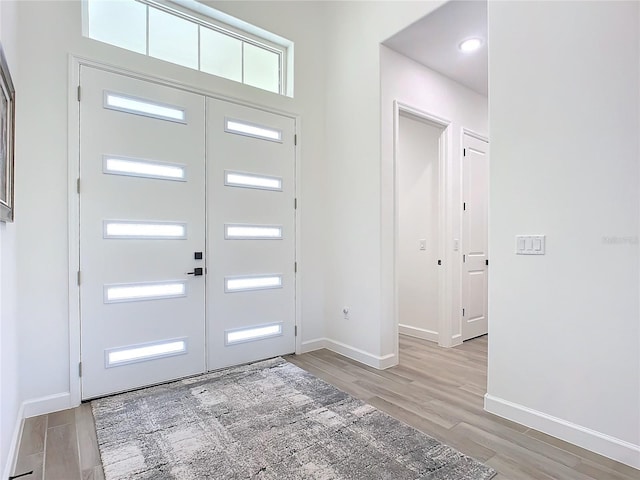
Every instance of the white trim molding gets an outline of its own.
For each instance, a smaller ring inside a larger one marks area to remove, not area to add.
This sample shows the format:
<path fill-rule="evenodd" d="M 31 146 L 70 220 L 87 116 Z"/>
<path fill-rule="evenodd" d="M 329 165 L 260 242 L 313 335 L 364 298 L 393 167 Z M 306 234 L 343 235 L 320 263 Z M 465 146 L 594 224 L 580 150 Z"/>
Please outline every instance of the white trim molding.
<path fill-rule="evenodd" d="M 305 341 L 300 343 L 300 347 L 296 353 L 298 354 L 302 354 L 321 349 L 326 348 L 326 338 L 317 338 L 311 340 Z"/>
<path fill-rule="evenodd" d="M 42 415 L 68 409 L 76 406 L 72 401 L 72 394 L 68 392 L 61 393 L 24 401 L 20 406 L 17 413 L 14 429 L 9 447 L 6 463 L 3 467 L 3 479 L 9 478 L 13 473 L 16 466 L 19 443 L 21 439 L 24 426 L 24 419 L 32 417 Z"/>
<path fill-rule="evenodd" d="M 3 468 L 3 474 L 2 478 L 5 479 L 9 478 L 13 473 L 15 469 L 19 444 L 22 434 L 24 423 L 24 403 L 22 403 L 17 413 L 13 433 L 11 438 L 8 452 L 6 460 L 6 463 Z"/>
<path fill-rule="evenodd" d="M 640 469 L 640 446 L 576 424 L 494 396 L 487 393 L 484 398 L 484 409 L 488 412 L 509 420 L 513 421 L 599 454 L 635 468 Z"/>
<path fill-rule="evenodd" d="M 70 392 L 65 392 L 24 401 L 22 407 L 23 418 L 27 418 L 73 408 L 78 405 L 72 402 L 72 397 Z"/>
<path fill-rule="evenodd" d="M 383 280 L 383 304 L 388 300 L 392 308 L 396 337 L 394 350 L 395 364 L 397 364 L 399 346 L 398 333 L 403 333 L 420 338 L 437 342 L 441 347 L 451 347 L 453 314 L 451 306 L 452 289 L 452 271 L 450 267 L 452 254 L 446 247 L 448 238 L 452 237 L 452 228 L 448 216 L 448 210 L 451 204 L 451 169 L 453 137 L 451 120 L 420 109 L 396 99 L 393 103 L 393 123 L 392 162 L 390 173 L 392 178 L 391 193 L 391 208 L 387 210 L 393 215 L 388 225 L 392 226 L 391 257 L 387 257 L 383 251 L 382 263 L 391 258 L 392 273 L 390 285 Z M 397 172 L 398 168 L 399 122 L 402 114 L 411 116 L 442 130 L 439 138 L 438 159 L 438 229 L 440 233 L 437 239 L 438 258 L 442 260 L 444 267 L 438 270 L 438 332 L 417 329 L 399 324 L 399 291 L 397 274 L 399 225 L 398 221 L 399 189 Z M 388 292 L 393 294 L 387 298 Z M 412 328 L 412 333 L 406 331 Z M 380 220 L 385 223 L 386 218 Z"/>
<path fill-rule="evenodd" d="M 405 335 L 422 339 L 437 343 L 439 340 L 439 336 L 438 332 L 426 329 L 419 328 L 401 324 L 398 324 L 399 333 Z"/>
<path fill-rule="evenodd" d="M 326 338 L 319 338 L 303 342 L 301 346 L 301 353 L 304 353 L 324 348 L 359 362 L 377 369 L 382 370 L 389 368 L 398 364 L 398 357 L 395 353 L 379 356 L 334 340 Z"/>

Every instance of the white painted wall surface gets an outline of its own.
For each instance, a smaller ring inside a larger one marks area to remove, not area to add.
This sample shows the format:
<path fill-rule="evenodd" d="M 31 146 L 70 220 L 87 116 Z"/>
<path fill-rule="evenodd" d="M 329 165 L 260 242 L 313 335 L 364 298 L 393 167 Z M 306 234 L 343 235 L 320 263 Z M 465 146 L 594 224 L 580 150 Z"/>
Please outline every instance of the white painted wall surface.
<path fill-rule="evenodd" d="M 300 205 L 304 213 L 301 223 L 302 337 L 312 347 L 329 338 L 328 346 L 380 365 L 393 360 L 397 341 L 393 312 L 393 99 L 450 119 L 454 123 L 486 134 L 486 100 L 378 44 L 444 2 L 213 2 L 213 6 L 293 40 L 296 48 L 296 99 L 285 98 L 81 38 L 79 2 L 19 1 L 15 17 L 2 2 L 2 40 L 5 44 L 7 23 L 17 30 L 13 78 L 19 86 L 16 185 L 17 223 L 0 231 L 2 286 L 2 421 L 13 422 L 17 402 L 69 392 L 67 136 L 68 54 L 73 53 L 302 115 Z M 640 370 L 638 318 L 638 199 L 638 3 L 490 2 L 492 107 L 491 328 L 489 391 L 494 396 L 637 445 Z M 547 233 L 547 257 L 513 257 L 515 233 Z M 6 306 L 12 291 L 17 293 L 15 320 L 5 330 Z M 5 356 L 18 367 L 19 391 L 14 393 L 15 373 L 4 374 Z M 351 306 L 351 320 L 344 321 L 341 312 L 344 305 Z M 4 349 L 7 342 L 20 347 L 17 360 L 15 349 Z M 602 238 L 630 239 L 605 244 Z M 10 281 L 17 264 L 16 285 Z M 590 48 L 573 48 L 584 41 Z M 454 156 L 460 145 L 453 141 Z"/>
<path fill-rule="evenodd" d="M 12 459 L 12 451 L 20 424 L 19 412 L 22 399 L 19 393 L 18 358 L 19 347 L 18 340 L 19 325 L 16 308 L 16 228 L 21 216 L 20 205 L 16 207 L 16 223 L 0 223 L 0 471 L 5 479 L 9 476 Z M 14 2 L 0 2 L 0 39 L 15 87 L 19 92 L 19 84 L 17 80 L 17 51 L 15 26 L 16 22 L 16 6 Z"/>
<path fill-rule="evenodd" d="M 397 255 L 398 277 L 398 304 L 400 332 L 437 342 L 438 324 L 438 249 L 439 233 L 438 228 L 439 214 L 439 139 L 443 130 L 411 116 L 401 114 L 399 118 L 398 144 L 396 173 L 398 180 L 398 247 Z M 425 249 L 421 251 L 420 240 L 425 242 Z"/>
<path fill-rule="evenodd" d="M 382 181 L 380 167 L 380 43 L 411 23 L 438 7 L 445 2 L 331 2 L 328 14 L 328 21 L 324 28 L 327 60 L 326 107 L 326 148 L 327 188 L 325 204 L 332 228 L 325 237 L 327 245 L 326 270 L 326 301 L 325 314 L 329 347 L 372 365 L 389 367 L 395 360 L 393 349 L 395 328 L 382 303 L 381 294 L 381 248 L 387 247 L 391 253 L 392 244 L 381 244 L 380 199 Z M 350 320 L 343 320 L 342 306 L 350 306 Z"/>
<path fill-rule="evenodd" d="M 452 319 L 450 332 L 444 332 L 446 339 L 440 343 L 449 346 L 460 342 L 461 314 L 461 294 L 460 283 L 462 250 L 454 251 L 453 240 L 461 238 L 461 151 L 463 127 L 487 137 L 488 125 L 487 98 L 383 46 L 380 48 L 381 68 L 381 115 L 382 129 L 381 146 L 382 150 L 381 172 L 381 242 L 382 344 L 383 352 L 397 352 L 397 337 L 395 333 L 394 297 L 394 257 L 393 253 L 394 225 L 394 199 L 393 195 L 394 169 L 394 118 L 393 105 L 395 101 L 449 121 L 449 135 L 450 151 L 446 161 L 446 181 L 448 186 L 446 230 L 447 241 L 443 262 L 446 270 L 445 281 L 447 285 L 445 315 Z"/>
<path fill-rule="evenodd" d="M 268 107 L 301 115 L 300 206 L 302 210 L 299 281 L 303 284 L 301 336 L 305 340 L 325 337 L 323 324 L 325 235 L 324 102 L 323 5 L 315 2 L 215 2 L 212 6 L 295 41 L 295 99 L 284 97 L 143 56 L 82 37 L 80 1 L 19 1 L 17 22 L 18 52 L 16 57 L 20 71 L 20 95 L 17 107 L 21 125 L 17 139 L 16 202 L 18 206 L 17 245 L 17 312 L 19 324 L 20 366 L 19 372 L 21 397 L 31 400 L 29 411 L 35 412 L 52 405 L 62 409 L 69 403 L 70 379 L 70 356 L 68 289 L 68 187 L 67 106 L 69 87 L 69 53 L 135 71 L 144 72 Z"/>
<path fill-rule="evenodd" d="M 639 258 L 639 68 L 639 2 L 489 2 L 491 163 L 489 305 L 490 330 L 487 408 L 495 412 L 640 468 L 640 381 Z M 516 234 L 546 234 L 546 256 L 515 256 Z"/>

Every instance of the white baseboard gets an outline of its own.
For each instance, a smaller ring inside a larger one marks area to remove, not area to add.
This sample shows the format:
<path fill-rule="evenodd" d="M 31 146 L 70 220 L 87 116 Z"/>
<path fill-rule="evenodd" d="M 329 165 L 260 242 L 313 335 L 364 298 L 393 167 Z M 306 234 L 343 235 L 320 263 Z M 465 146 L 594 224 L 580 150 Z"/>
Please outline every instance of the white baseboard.
<path fill-rule="evenodd" d="M 50 413 L 71 408 L 77 406 L 72 404 L 71 399 L 71 394 L 68 392 L 61 393 L 25 401 L 22 406 L 23 410 L 23 418 L 27 418 Z"/>
<path fill-rule="evenodd" d="M 17 459 L 17 454 L 20 440 L 22 435 L 22 431 L 24 423 L 24 402 L 18 410 L 12 437 L 5 465 L 3 471 L 2 479 L 6 479 L 13 474 Z"/>
<path fill-rule="evenodd" d="M 319 338 L 311 340 L 302 342 L 301 345 L 300 354 L 305 353 L 320 349 L 325 348 L 326 338 Z"/>
<path fill-rule="evenodd" d="M 396 354 L 390 354 L 382 356 L 378 356 L 365 351 L 337 341 L 329 339 L 325 339 L 325 348 L 367 365 L 377 369 L 385 369 L 398 364 L 398 359 Z"/>
<path fill-rule="evenodd" d="M 16 421 L 6 462 L 2 478 L 5 479 L 12 475 L 16 464 L 19 444 L 22 434 L 24 423 L 24 419 L 63 410 L 77 406 L 72 404 L 71 399 L 71 395 L 68 391 L 63 393 L 57 394 L 29 400 L 22 402 L 18 411 Z"/>
<path fill-rule="evenodd" d="M 439 340 L 439 336 L 438 332 L 426 329 L 419 328 L 406 325 L 399 324 L 398 326 L 400 334 L 406 335 L 418 338 L 423 339 L 437 343 Z"/>
<path fill-rule="evenodd" d="M 484 409 L 493 414 L 524 425 L 599 454 L 635 468 L 640 469 L 640 446 L 567 421 L 491 395 L 485 394 Z"/>
<path fill-rule="evenodd" d="M 325 338 L 319 338 L 301 343 L 301 353 L 304 353 L 324 348 L 340 354 L 374 368 L 382 370 L 398 364 L 398 360 L 397 355 L 393 354 L 378 356 L 365 351 L 331 339 Z"/>

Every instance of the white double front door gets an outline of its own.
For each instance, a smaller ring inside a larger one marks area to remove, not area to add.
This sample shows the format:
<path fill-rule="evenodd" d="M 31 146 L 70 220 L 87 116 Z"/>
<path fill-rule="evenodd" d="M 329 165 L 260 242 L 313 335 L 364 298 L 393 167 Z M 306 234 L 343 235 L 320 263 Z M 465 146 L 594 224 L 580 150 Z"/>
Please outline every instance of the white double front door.
<path fill-rule="evenodd" d="M 86 66 L 80 66 L 80 110 L 79 235 L 82 398 L 86 399 L 163 382 L 227 366 L 293 352 L 295 348 L 295 149 L 294 145 L 295 119 L 207 97 L 187 91 Z"/>

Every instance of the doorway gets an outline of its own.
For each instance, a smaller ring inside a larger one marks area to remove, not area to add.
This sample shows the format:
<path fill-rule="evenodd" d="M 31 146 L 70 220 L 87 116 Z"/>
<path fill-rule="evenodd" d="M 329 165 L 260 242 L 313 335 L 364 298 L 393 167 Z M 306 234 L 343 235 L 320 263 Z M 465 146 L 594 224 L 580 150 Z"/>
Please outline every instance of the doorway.
<path fill-rule="evenodd" d="M 396 195 L 396 239 L 395 243 L 396 269 L 396 304 L 399 333 L 436 342 L 440 341 L 444 312 L 444 298 L 445 292 L 443 262 L 443 243 L 444 202 L 443 195 L 444 163 L 447 144 L 447 123 L 423 112 L 419 112 L 406 106 L 398 106 L 395 156 Z"/>
<path fill-rule="evenodd" d="M 78 294 L 80 319 L 81 399 L 87 399 L 156 384 L 211 370 L 295 352 L 295 119 L 144 79 L 80 65 L 78 202 L 79 208 L 79 244 Z"/>

